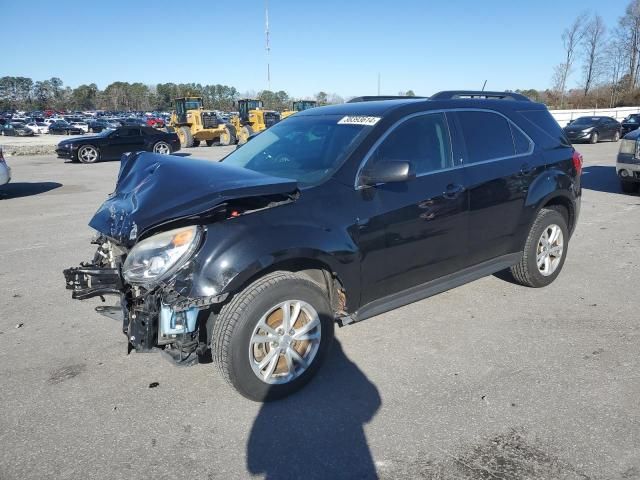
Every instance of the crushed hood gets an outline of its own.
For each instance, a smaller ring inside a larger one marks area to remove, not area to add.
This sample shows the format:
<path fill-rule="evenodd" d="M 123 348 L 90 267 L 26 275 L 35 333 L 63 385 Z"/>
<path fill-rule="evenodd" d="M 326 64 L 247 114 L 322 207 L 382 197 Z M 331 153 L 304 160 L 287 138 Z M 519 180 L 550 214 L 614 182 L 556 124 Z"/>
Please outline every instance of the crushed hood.
<path fill-rule="evenodd" d="M 204 214 L 219 205 L 233 199 L 292 193 L 297 192 L 297 181 L 274 177 L 247 169 L 210 161 L 142 152 L 123 156 L 115 190 L 96 212 L 88 225 L 123 245 L 131 246 L 141 233 L 153 226 L 180 218 Z"/>

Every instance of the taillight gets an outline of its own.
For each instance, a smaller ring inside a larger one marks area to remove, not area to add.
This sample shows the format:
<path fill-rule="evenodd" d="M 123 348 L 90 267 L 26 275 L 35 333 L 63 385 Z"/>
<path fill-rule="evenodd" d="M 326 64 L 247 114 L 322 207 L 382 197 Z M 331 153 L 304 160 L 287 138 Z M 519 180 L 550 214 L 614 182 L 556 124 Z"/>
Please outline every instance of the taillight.
<path fill-rule="evenodd" d="M 583 158 L 581 154 L 576 150 L 574 150 L 572 158 L 573 164 L 577 174 L 579 176 L 581 175 L 583 164 Z"/>

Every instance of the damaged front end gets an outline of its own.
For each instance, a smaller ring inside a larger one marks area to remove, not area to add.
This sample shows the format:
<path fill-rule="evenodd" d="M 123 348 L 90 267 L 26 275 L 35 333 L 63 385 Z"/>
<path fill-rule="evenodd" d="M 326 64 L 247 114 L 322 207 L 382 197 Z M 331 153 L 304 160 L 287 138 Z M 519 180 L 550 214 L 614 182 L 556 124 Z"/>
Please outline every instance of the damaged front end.
<path fill-rule="evenodd" d="M 99 232 L 95 242 L 97 250 L 92 261 L 64 270 L 67 289 L 72 290 L 72 298 L 81 300 L 115 294 L 119 300 L 116 306 L 97 306 L 96 312 L 122 321 L 122 330 L 128 338 L 128 351 L 147 352 L 161 350 L 180 365 L 190 365 L 206 354 L 210 343 L 210 314 L 212 307 L 223 302 L 228 294 L 215 288 L 198 285 L 202 269 L 210 263 L 206 246 L 207 226 L 235 218 L 259 209 L 294 201 L 297 188 L 295 183 L 216 163 L 145 153 L 123 156 L 116 189 L 99 209 L 89 224 Z"/>
<path fill-rule="evenodd" d="M 121 321 L 123 332 L 128 338 L 129 351 L 149 352 L 158 349 L 163 351 L 179 364 L 192 364 L 208 349 L 206 329 L 202 329 L 203 337 L 200 336 L 200 322 L 206 323 L 208 312 L 200 312 L 214 303 L 224 300 L 224 296 L 190 300 L 180 296 L 173 287 L 179 277 L 189 276 L 188 261 L 202 241 L 203 227 L 192 226 L 161 233 L 137 244 L 130 251 L 102 235 L 94 241 L 98 246 L 94 259 L 79 266 L 64 270 L 67 289 L 72 290 L 72 298 L 82 300 L 94 297 L 116 295 L 120 299 L 117 306 L 97 306 L 96 311 L 108 317 Z"/>

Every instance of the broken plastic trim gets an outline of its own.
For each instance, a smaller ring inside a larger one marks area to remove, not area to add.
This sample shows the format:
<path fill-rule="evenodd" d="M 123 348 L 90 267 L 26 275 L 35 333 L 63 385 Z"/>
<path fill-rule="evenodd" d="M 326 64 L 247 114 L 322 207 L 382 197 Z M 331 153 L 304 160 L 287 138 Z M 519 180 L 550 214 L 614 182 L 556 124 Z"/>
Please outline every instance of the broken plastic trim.
<path fill-rule="evenodd" d="M 66 282 L 66 288 L 72 290 L 72 298 L 82 300 L 98 296 L 107 295 L 120 295 L 123 289 L 122 279 L 119 270 L 115 268 L 104 268 L 94 264 L 81 264 L 81 267 L 74 267 L 63 270 Z"/>

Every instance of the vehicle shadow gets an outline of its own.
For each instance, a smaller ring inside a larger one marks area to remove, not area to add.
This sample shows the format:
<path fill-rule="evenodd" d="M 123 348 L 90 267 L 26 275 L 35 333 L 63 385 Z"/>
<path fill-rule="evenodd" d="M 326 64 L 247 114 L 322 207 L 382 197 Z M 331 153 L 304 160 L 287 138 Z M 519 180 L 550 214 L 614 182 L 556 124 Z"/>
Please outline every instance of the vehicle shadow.
<path fill-rule="evenodd" d="M 191 153 L 179 152 L 175 152 L 170 155 L 182 157 L 187 157 L 192 155 Z"/>
<path fill-rule="evenodd" d="M 13 182 L 0 187 L 0 200 L 10 199 L 36 195 L 50 191 L 63 186 L 61 183 L 55 182 Z"/>
<path fill-rule="evenodd" d="M 298 393 L 282 400 L 263 404 L 254 422 L 247 445 L 247 469 L 254 475 L 262 474 L 267 479 L 332 479 L 353 478 L 364 479 L 377 478 L 374 462 L 366 440 L 364 425 L 374 417 L 381 404 L 379 392 L 358 367 L 346 357 L 337 340 L 325 363 L 314 380 Z"/>
<path fill-rule="evenodd" d="M 581 180 L 582 187 L 586 189 L 608 193 L 624 194 L 621 190 L 620 183 L 617 175 L 615 166 L 606 166 L 596 165 L 584 167 Z"/>

